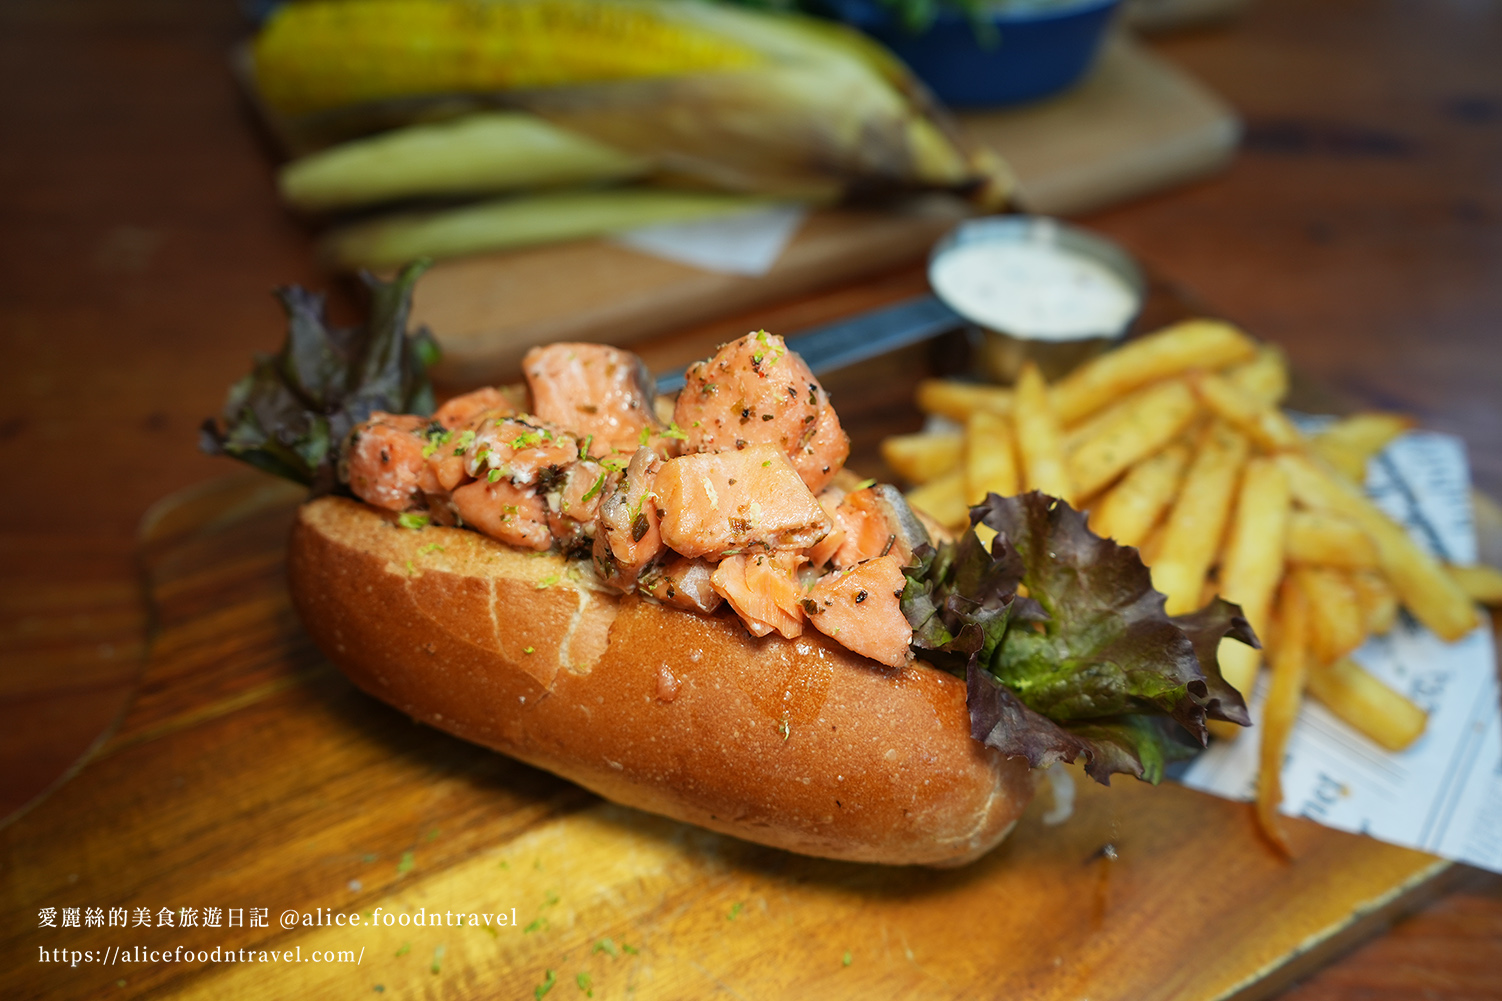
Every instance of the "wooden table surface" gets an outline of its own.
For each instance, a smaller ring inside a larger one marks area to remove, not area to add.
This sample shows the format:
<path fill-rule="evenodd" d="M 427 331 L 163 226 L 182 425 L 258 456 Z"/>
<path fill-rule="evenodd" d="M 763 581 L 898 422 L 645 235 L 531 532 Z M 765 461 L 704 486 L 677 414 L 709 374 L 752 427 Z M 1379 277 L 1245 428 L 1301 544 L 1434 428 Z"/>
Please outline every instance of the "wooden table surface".
<path fill-rule="evenodd" d="M 9 0 L 0 10 L 0 464 L 6 471 L 0 493 L 0 817 L 43 794 L 117 717 L 136 676 L 149 628 L 134 564 L 135 529 L 149 505 L 163 495 L 226 470 L 194 449 L 195 430 L 255 350 L 273 350 L 282 335 L 279 308 L 268 293 L 277 283 L 321 284 L 307 234 L 275 204 L 266 154 L 227 76 L 225 52 L 242 31 L 236 4 L 162 0 Z M 1363 403 L 1414 412 L 1424 425 L 1465 437 L 1478 487 L 1502 496 L 1502 229 L 1502 7 L 1480 3 L 1259 0 L 1238 24 L 1155 41 L 1156 50 L 1203 78 L 1246 116 L 1247 142 L 1235 165 L 1220 177 L 1084 219 L 1215 309 L 1285 347 L 1299 369 Z M 1450 894 L 1290 991 L 1297 1000 L 1502 997 L 1502 877 L 1472 872 Z M 701 329 L 705 342 L 755 326 L 787 332 L 921 288 L 921 275 L 910 269 Z M 335 296 L 335 313 L 353 319 L 354 304 Z"/>

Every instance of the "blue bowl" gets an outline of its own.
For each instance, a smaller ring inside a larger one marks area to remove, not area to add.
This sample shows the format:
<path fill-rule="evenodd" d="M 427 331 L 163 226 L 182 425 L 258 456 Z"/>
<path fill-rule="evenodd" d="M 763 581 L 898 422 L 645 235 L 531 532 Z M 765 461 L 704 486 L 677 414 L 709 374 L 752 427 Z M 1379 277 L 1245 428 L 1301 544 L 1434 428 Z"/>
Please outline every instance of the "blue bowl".
<path fill-rule="evenodd" d="M 997 30 L 990 45 L 979 39 L 968 15 L 949 7 L 941 8 L 933 24 L 924 34 L 911 34 L 887 8 L 872 0 L 820 0 L 833 16 L 875 37 L 899 56 L 942 102 L 954 107 L 988 107 L 1038 99 L 1061 91 L 1077 81 L 1090 66 L 1120 0 L 1076 0 L 1029 9 L 997 10 L 986 17 Z"/>

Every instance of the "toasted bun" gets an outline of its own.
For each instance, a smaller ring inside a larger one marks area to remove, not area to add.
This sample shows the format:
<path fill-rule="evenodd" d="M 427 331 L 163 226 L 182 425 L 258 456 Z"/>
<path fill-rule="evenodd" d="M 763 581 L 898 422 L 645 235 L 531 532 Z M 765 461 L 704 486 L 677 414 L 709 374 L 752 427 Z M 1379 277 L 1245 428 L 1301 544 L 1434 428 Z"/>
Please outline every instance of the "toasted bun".
<path fill-rule="evenodd" d="M 891 864 L 960 865 L 986 853 L 1007 834 L 1033 794 L 1033 778 L 1024 761 L 1006 758 L 971 739 L 963 681 L 920 663 L 897 671 L 852 654 L 811 630 L 799 639 L 752 638 L 734 618 L 700 616 L 644 600 L 600 593 L 568 577 L 568 565 L 557 556 L 526 554 L 471 531 L 432 527 L 416 531 L 397 526 L 394 516 L 350 500 L 324 497 L 303 506 L 291 537 L 289 572 L 293 600 L 317 645 L 363 689 L 422 721 L 565 777 L 614 801 L 764 844 L 816 856 Z"/>

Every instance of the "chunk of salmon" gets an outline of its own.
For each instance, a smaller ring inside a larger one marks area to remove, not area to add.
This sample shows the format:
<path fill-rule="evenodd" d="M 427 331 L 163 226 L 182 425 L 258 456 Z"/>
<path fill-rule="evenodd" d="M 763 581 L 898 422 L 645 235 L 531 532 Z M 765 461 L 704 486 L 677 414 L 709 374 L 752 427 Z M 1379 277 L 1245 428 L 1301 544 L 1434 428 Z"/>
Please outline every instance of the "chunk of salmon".
<path fill-rule="evenodd" d="M 552 490 L 567 468 L 579 460 L 579 443 L 572 434 L 544 423 L 515 417 L 487 417 L 475 427 L 456 434 L 450 445 L 465 458 L 466 472 L 477 479 L 494 480 L 505 479 L 518 486 L 537 486 L 542 494 Z"/>
<path fill-rule="evenodd" d="M 716 566 L 703 560 L 679 557 L 658 568 L 651 569 L 641 575 L 638 582 L 638 589 L 669 605 L 705 614 L 713 613 L 724 600 L 713 588 L 712 579 Z"/>
<path fill-rule="evenodd" d="M 621 477 L 621 472 L 591 459 L 583 459 L 564 467 L 561 476 L 553 478 L 543 496 L 548 510 L 548 524 L 552 534 L 566 553 L 574 554 L 590 550 L 596 530 L 596 521 L 607 485 Z"/>
<path fill-rule="evenodd" d="M 642 569 L 660 557 L 666 550 L 660 531 L 655 484 L 663 462 L 651 449 L 640 449 L 633 455 L 622 476 L 610 484 L 600 504 L 594 549 L 595 565 L 600 576 L 624 589 L 632 585 Z"/>
<path fill-rule="evenodd" d="M 821 539 L 831 528 L 830 520 L 778 446 L 763 443 L 737 451 L 689 454 L 665 460 L 656 478 L 656 491 L 661 512 L 660 532 L 666 545 L 684 556 L 717 558 L 731 552 L 754 547 L 769 550 L 806 548 Z"/>
<path fill-rule="evenodd" d="M 842 569 L 879 556 L 895 555 L 903 566 L 912 564 L 914 550 L 920 545 L 931 541 L 927 531 L 896 488 L 886 484 L 876 484 L 844 495 L 832 511 L 835 527 L 827 538 L 807 551 L 813 566 L 831 565 Z M 830 487 L 820 494 L 820 502 L 829 510 L 829 496 L 838 494 L 838 488 Z"/>
<path fill-rule="evenodd" d="M 851 651 L 891 667 L 902 667 L 910 658 L 911 627 L 900 608 L 900 596 L 905 585 L 902 564 L 896 556 L 888 555 L 868 560 L 847 569 L 834 571 L 819 578 L 809 593 L 808 618 L 813 626 Z"/>
<path fill-rule="evenodd" d="M 841 468 L 849 454 L 849 442 L 822 386 L 797 354 L 788 350 L 783 338 L 763 332 L 748 335 L 721 347 L 713 357 L 690 367 L 674 409 L 674 421 L 686 436 L 682 445 L 687 451 L 720 452 L 756 444 L 775 444 L 787 456 L 811 492 L 821 491 Z"/>
<path fill-rule="evenodd" d="M 596 456 L 608 455 L 612 448 L 628 452 L 637 449 L 642 429 L 658 430 L 654 409 L 655 383 L 639 356 L 605 345 L 586 343 L 559 343 L 531 349 L 523 358 L 523 369 L 531 395 L 534 413 L 541 420 L 572 432 L 582 439 L 592 436 L 589 453 Z"/>
<path fill-rule="evenodd" d="M 731 605 L 753 635 L 760 637 L 775 631 L 788 639 L 802 634 L 805 594 L 798 578 L 797 569 L 806 560 L 801 554 L 788 552 L 736 555 L 722 559 L 711 575 L 711 587 Z"/>
<path fill-rule="evenodd" d="M 484 387 L 472 392 L 451 398 L 434 412 L 432 420 L 450 430 L 460 430 L 475 426 L 482 416 L 507 416 L 517 413 L 510 399 L 496 387 Z"/>
<path fill-rule="evenodd" d="M 455 490 L 452 496 L 452 504 L 465 524 L 508 544 L 540 551 L 548 550 L 553 545 L 553 537 L 547 521 L 548 510 L 544 499 L 534 491 L 501 478 L 492 483 L 485 479 L 477 479 Z"/>
<path fill-rule="evenodd" d="M 832 528 L 825 536 L 806 551 L 810 564 L 815 567 L 823 567 L 831 560 L 844 541 L 847 533 L 839 517 L 839 506 L 846 496 L 847 491 L 832 483 L 819 492 L 816 499 L 831 521 Z"/>
<path fill-rule="evenodd" d="M 354 429 L 343 457 L 343 478 L 361 500 L 386 510 L 403 511 L 422 505 L 424 492 L 437 492 L 440 485 L 430 470 L 425 453 L 429 420 L 415 415 L 399 415 L 375 411 L 368 420 Z"/>

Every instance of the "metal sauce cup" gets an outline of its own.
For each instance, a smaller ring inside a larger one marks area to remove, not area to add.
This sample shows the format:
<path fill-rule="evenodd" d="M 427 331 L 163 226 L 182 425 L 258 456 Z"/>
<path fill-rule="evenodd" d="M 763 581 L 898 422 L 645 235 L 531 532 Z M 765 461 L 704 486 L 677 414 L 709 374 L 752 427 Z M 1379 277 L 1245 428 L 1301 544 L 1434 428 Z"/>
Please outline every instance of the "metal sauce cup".
<path fill-rule="evenodd" d="M 964 222 L 938 242 L 930 253 L 928 275 L 936 295 L 971 324 L 980 367 L 988 377 L 1007 384 L 1013 381 L 1026 361 L 1035 361 L 1045 378 L 1051 382 L 1121 339 L 1140 310 L 1147 289 L 1143 275 L 1131 257 L 1113 243 L 1084 230 L 1048 217 L 1015 215 L 987 217 Z M 1030 336 L 1029 331 L 1000 329 L 966 313 L 965 308 L 945 297 L 933 278 L 940 260 L 962 247 L 991 242 L 1045 248 L 1052 247 L 1069 255 L 1096 263 L 1123 282 L 1135 300 L 1130 312 L 1110 329 L 1084 329 L 1066 336 Z"/>

